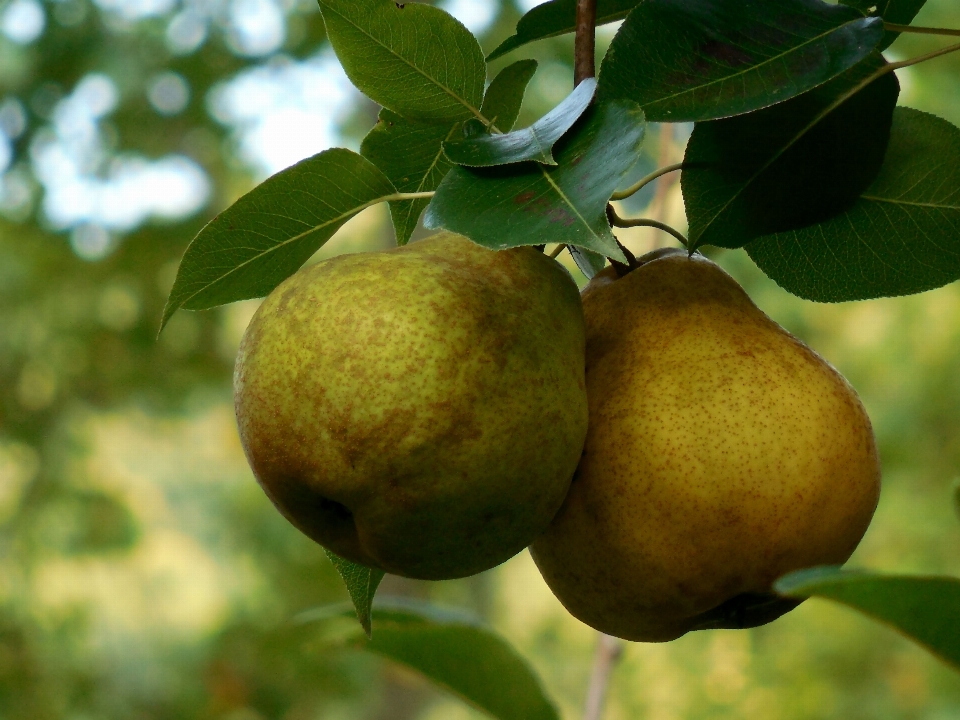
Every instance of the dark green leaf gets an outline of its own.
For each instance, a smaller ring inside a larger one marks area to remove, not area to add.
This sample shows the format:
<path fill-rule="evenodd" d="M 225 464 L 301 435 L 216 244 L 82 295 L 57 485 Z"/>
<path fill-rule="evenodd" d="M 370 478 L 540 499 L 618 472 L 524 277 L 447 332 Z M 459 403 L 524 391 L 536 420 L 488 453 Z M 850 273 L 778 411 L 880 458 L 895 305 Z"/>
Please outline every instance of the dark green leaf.
<path fill-rule="evenodd" d="M 581 272 L 590 280 L 606 266 L 606 257 L 600 254 L 579 248 L 570 246 L 569 249 L 570 253 Z"/>
<path fill-rule="evenodd" d="M 960 586 L 960 580 L 944 577 L 921 577 L 889 576 L 847 571 L 836 568 L 814 568 L 793 573 L 778 580 L 774 586 L 777 592 L 795 598 L 815 596 L 840 602 L 891 626 L 922 645 L 952 665 L 960 666 Z"/>
<path fill-rule="evenodd" d="M 460 135 L 461 122 L 449 121 L 445 123 L 430 123 L 406 120 L 390 110 L 384 109 L 380 112 L 379 121 L 363 141 L 360 153 L 375 164 L 393 183 L 398 191 L 406 193 L 426 192 L 435 190 L 453 165 L 443 154 L 442 145 L 444 141 Z M 429 199 L 392 201 L 390 207 L 398 245 L 405 245 L 416 228 L 421 214 L 428 204 Z"/>
<path fill-rule="evenodd" d="M 954 510 L 959 519 L 960 517 L 960 478 L 954 480 L 952 488 L 952 499 Z"/>
<path fill-rule="evenodd" d="M 307 159 L 268 179 L 210 222 L 189 245 L 183 258 L 163 315 L 163 325 L 179 308 L 201 310 L 236 301 L 265 296 L 292 274 L 346 222 L 360 211 L 393 195 L 396 191 L 389 179 L 369 161 L 351 151 L 340 148 L 329 150 Z"/>
<path fill-rule="evenodd" d="M 867 17 L 848 7 L 827 4 L 817 0 L 646 0 L 630 13 L 610 47 L 600 72 L 598 95 L 599 99 L 628 98 L 640 103 L 649 120 L 675 122 L 708 120 L 746 113 L 787 100 L 832 79 L 868 56 L 884 36 L 882 20 Z"/>
<path fill-rule="evenodd" d="M 484 117 L 489 119 L 499 131 L 506 133 L 513 129 L 520 112 L 526 88 L 538 68 L 538 63 L 534 60 L 520 60 L 503 69 L 491 83 L 485 94 L 481 111 Z"/>
<path fill-rule="evenodd" d="M 464 613 L 440 609 L 424 603 L 396 600 L 392 602 L 378 601 L 376 607 L 373 640 L 363 642 L 364 648 L 416 671 L 458 696 L 466 702 L 501 720 L 559 720 L 557 709 L 548 698 L 535 671 L 505 640 L 471 616 Z M 322 611 L 313 614 L 322 623 L 337 619 L 335 614 Z"/>
<path fill-rule="evenodd" d="M 326 554 L 344 581 L 354 606 L 358 620 L 368 637 L 372 636 L 371 622 L 372 616 L 372 605 L 376 591 L 385 574 L 382 570 L 370 568 L 347 560 L 324 548 Z"/>
<path fill-rule="evenodd" d="M 477 40 L 464 26 L 444 11 L 422 3 L 397 4 L 391 0 L 319 0 L 328 37 L 350 80 L 372 100 L 406 118 L 426 120 L 459 120 L 479 116 L 486 75 L 483 55 Z"/>
<path fill-rule="evenodd" d="M 551 165 L 556 165 L 551 149 L 570 129 L 583 114 L 591 103 L 596 89 L 596 81 L 591 78 L 585 80 L 553 110 L 528 128 L 506 134 L 494 135 L 487 134 L 471 138 L 444 143 L 444 150 L 448 158 L 455 163 L 472 167 L 485 167 L 530 161 Z"/>
<path fill-rule="evenodd" d="M 681 181 L 689 222 L 689 237 L 695 248 L 707 244 L 730 248 L 739 247 L 762 235 L 802 227 L 827 219 L 851 206 L 876 176 L 882 164 L 900 86 L 892 72 L 876 77 L 886 62 L 878 54 L 825 85 L 789 101 L 748 115 L 697 124 L 688 144 Z"/>
<path fill-rule="evenodd" d="M 873 7 L 877 10 L 871 14 L 881 17 L 888 22 L 901 25 L 909 25 L 925 4 L 927 0 L 840 0 L 844 4 L 856 8 L 865 14 L 870 12 Z M 887 32 L 878 49 L 884 51 L 900 34 L 895 32 Z"/>
<path fill-rule="evenodd" d="M 642 111 L 631 101 L 616 101 L 593 106 L 556 147 L 557 167 L 528 163 L 485 169 L 454 168 L 442 182 L 426 213 L 425 224 L 429 227 L 446 229 L 465 235 L 480 244 L 495 249 L 550 243 L 561 243 L 585 248 L 625 262 L 611 232 L 606 215 L 606 205 L 613 192 L 637 160 L 643 140 L 645 124 Z"/>
<path fill-rule="evenodd" d="M 525 14 L 517 24 L 516 33 L 505 41 L 488 56 L 487 61 L 492 61 L 530 42 L 574 32 L 576 24 L 576 0 L 551 0 L 535 7 Z M 597 0 L 597 25 L 602 25 L 623 19 L 642 0 Z"/>
<path fill-rule="evenodd" d="M 937 117 L 900 106 L 895 112 L 890 144 L 880 174 L 855 205 L 842 215 L 815 226 L 761 238 L 746 247 L 752 259 L 777 283 L 798 296 L 826 303 L 910 294 L 932 289 L 960 279 L 960 129 Z"/>

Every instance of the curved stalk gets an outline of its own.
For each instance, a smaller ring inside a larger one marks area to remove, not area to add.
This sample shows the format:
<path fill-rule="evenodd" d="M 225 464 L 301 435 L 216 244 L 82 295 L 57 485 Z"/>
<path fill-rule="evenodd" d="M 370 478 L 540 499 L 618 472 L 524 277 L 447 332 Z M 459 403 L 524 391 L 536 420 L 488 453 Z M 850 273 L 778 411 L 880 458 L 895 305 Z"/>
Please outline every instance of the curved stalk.
<path fill-rule="evenodd" d="M 635 184 L 624 191 L 616 192 L 611 196 L 611 201 L 619 201 L 630 197 L 638 192 L 650 183 L 669 173 L 683 169 L 683 163 L 676 163 L 657 170 L 641 179 Z"/>
<path fill-rule="evenodd" d="M 679 241 L 684 247 L 688 247 L 688 239 L 681 233 L 672 227 L 666 224 L 653 219 L 645 218 L 625 219 L 618 216 L 612 212 L 612 224 L 616 227 L 624 228 L 637 227 L 653 227 L 669 234 Z"/>

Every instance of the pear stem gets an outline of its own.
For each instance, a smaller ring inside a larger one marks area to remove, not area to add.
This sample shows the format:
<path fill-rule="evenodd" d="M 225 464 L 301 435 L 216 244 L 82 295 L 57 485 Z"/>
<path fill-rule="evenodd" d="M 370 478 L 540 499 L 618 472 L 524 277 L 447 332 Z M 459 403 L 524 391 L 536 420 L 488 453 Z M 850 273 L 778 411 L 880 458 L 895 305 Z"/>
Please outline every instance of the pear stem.
<path fill-rule="evenodd" d="M 596 43 L 595 29 L 596 23 L 596 0 L 577 0 L 575 51 L 574 84 L 576 86 L 586 79 L 595 77 L 596 73 L 595 63 Z"/>
<path fill-rule="evenodd" d="M 568 247 L 564 244 L 560 244 L 552 250 L 548 257 L 555 259 Z"/>
<path fill-rule="evenodd" d="M 623 655 L 624 645 L 621 640 L 598 632 L 598 642 L 585 705 L 584 720 L 601 720 L 604 708 L 611 676 L 614 669 Z"/>
<path fill-rule="evenodd" d="M 682 243 L 684 247 L 688 247 L 688 240 L 684 235 L 672 227 L 666 224 L 653 219 L 645 218 L 625 219 L 620 217 L 608 207 L 608 213 L 611 217 L 612 224 L 616 227 L 624 228 L 635 227 L 652 227 L 665 232 L 671 235 Z"/>
<path fill-rule="evenodd" d="M 640 180 L 635 184 L 624 191 L 616 192 L 611 196 L 611 201 L 618 201 L 626 199 L 637 193 L 650 183 L 669 173 L 683 169 L 683 163 L 676 163 L 661 168 L 651 173 Z"/>

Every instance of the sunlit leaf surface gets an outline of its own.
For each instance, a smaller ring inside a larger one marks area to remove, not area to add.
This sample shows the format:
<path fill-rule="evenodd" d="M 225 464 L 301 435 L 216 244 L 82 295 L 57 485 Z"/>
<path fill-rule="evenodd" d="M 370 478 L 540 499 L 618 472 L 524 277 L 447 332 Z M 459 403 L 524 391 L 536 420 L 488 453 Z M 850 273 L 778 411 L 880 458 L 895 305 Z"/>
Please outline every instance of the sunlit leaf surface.
<path fill-rule="evenodd" d="M 350 80 L 371 99 L 407 118 L 427 120 L 461 120 L 479 115 L 485 84 L 485 63 L 478 41 L 464 26 L 444 11 L 422 3 L 396 3 L 389 0 L 319 0 L 329 39 Z"/>
<path fill-rule="evenodd" d="M 210 222 L 190 244 L 182 260 L 164 312 L 164 324 L 179 308 L 201 310 L 240 300 L 265 296 L 292 274 L 344 224 L 357 213 L 397 192 L 388 178 L 366 159 L 348 150 L 338 148 L 321 153 L 279 173 L 258 186 Z"/>
<path fill-rule="evenodd" d="M 842 603 L 893 627 L 952 665 L 960 667 L 960 623 L 956 622 L 960 614 L 960 582 L 957 578 L 893 576 L 847 571 L 835 568 L 814 568 L 793 573 L 777 581 L 774 586 L 777 592 L 792 597 L 820 597 Z"/>
<path fill-rule="evenodd" d="M 528 128 L 505 134 L 495 135 L 486 134 L 475 137 L 444 143 L 444 150 L 448 158 L 455 163 L 472 167 L 485 167 L 529 161 L 550 165 L 557 165 L 552 153 L 553 147 L 584 113 L 593 99 L 597 82 L 591 78 L 584 81 L 553 110 Z"/>

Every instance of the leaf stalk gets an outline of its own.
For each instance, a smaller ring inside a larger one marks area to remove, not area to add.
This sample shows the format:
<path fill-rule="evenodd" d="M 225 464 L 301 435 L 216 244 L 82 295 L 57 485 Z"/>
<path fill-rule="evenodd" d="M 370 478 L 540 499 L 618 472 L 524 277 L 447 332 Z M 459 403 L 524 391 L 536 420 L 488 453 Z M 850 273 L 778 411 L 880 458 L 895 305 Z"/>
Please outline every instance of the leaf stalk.
<path fill-rule="evenodd" d="M 902 25 L 884 22 L 884 28 L 889 31 L 893 32 L 947 36 L 960 36 L 960 29 L 936 28 L 918 26 Z"/>

